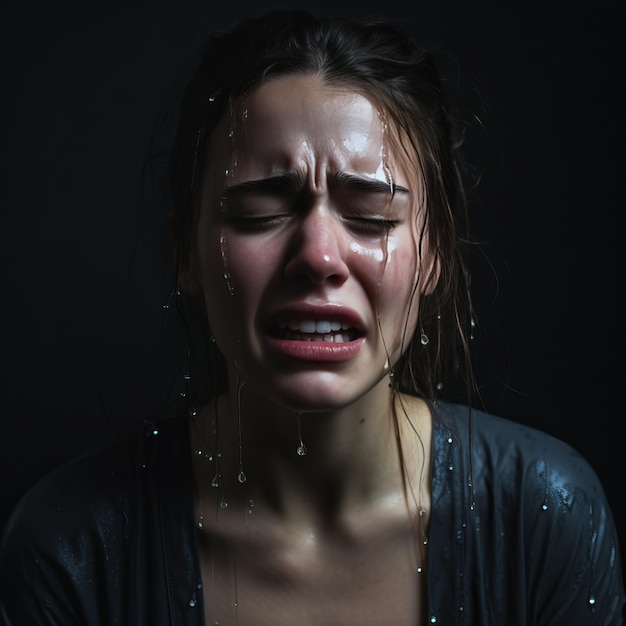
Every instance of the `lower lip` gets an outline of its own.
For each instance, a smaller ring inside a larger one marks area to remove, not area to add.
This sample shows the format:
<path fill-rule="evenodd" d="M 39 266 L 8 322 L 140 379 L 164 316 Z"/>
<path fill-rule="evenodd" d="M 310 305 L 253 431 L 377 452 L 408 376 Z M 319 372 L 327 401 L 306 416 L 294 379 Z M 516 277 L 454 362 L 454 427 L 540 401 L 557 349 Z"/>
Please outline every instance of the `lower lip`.
<path fill-rule="evenodd" d="M 363 347 L 364 341 L 363 336 L 352 341 L 338 343 L 318 341 L 300 341 L 288 340 L 272 337 L 266 337 L 267 344 L 272 351 L 286 357 L 302 361 L 319 362 L 338 362 L 347 361 L 355 357 Z"/>

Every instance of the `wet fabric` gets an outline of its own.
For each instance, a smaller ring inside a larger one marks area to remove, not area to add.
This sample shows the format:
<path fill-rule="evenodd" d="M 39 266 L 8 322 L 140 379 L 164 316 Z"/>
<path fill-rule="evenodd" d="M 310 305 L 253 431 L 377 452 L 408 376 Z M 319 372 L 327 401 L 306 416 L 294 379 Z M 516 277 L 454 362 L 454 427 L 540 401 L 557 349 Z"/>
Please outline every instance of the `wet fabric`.
<path fill-rule="evenodd" d="M 469 421 L 467 407 L 439 403 L 434 409 L 432 503 L 429 533 L 429 623 L 441 625 L 546 626 L 623 625 L 624 585 L 614 524 L 600 483 L 587 462 L 569 446 L 539 431 L 474 410 Z M 193 513 L 191 456 L 187 418 L 179 418 L 141 431 L 125 440 L 62 467 L 35 485 L 20 502 L 7 525 L 0 554 L 0 611 L 3 626 L 100 626 L 116 624 L 132 626 L 204 626 L 202 587 Z"/>

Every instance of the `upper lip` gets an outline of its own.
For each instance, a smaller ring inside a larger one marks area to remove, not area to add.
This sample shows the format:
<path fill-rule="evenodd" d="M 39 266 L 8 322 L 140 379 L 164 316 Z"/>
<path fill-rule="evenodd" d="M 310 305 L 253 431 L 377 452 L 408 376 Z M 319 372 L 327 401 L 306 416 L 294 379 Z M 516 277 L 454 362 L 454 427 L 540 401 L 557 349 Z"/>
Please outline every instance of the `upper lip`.
<path fill-rule="evenodd" d="M 321 305 L 317 305 L 306 303 L 298 303 L 278 309 L 268 316 L 267 321 L 267 326 L 272 327 L 282 323 L 283 324 L 293 321 L 306 320 L 322 320 L 339 321 L 343 325 L 354 328 L 361 333 L 364 332 L 365 325 L 361 317 L 355 310 L 340 304 L 332 303 L 326 303 Z"/>

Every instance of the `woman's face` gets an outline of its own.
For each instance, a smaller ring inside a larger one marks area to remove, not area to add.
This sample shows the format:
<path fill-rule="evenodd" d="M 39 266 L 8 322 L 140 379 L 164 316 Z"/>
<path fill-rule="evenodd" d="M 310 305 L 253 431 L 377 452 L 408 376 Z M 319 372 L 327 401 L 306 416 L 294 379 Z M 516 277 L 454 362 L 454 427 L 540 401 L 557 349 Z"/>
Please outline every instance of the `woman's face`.
<path fill-rule="evenodd" d="M 386 376 L 388 365 L 396 362 L 416 327 L 419 293 L 431 268 L 430 256 L 422 244 L 422 261 L 419 254 L 421 186 L 416 172 L 393 150 L 384 114 L 370 100 L 351 89 L 329 85 L 316 75 L 296 75 L 271 79 L 242 101 L 223 119 L 210 138 L 192 264 L 193 278 L 181 281 L 202 292 L 212 333 L 231 367 L 235 365 L 247 388 L 297 412 L 340 409 L 364 396 Z"/>

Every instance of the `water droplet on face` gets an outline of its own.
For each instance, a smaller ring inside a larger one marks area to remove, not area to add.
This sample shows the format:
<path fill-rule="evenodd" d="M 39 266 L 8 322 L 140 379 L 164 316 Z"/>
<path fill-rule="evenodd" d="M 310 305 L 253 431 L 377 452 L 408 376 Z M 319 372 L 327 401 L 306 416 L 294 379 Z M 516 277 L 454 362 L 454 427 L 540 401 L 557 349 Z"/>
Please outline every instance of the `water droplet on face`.
<path fill-rule="evenodd" d="M 429 341 L 429 340 L 428 336 L 424 333 L 421 333 L 420 338 L 420 343 L 425 346 L 426 345 L 428 345 Z"/>
<path fill-rule="evenodd" d="M 221 509 L 225 509 L 228 508 L 228 503 L 226 501 L 222 500 L 220 503 L 220 507 Z"/>
<path fill-rule="evenodd" d="M 417 573 L 422 573 L 422 567 L 417 567 L 416 570 Z"/>
<path fill-rule="evenodd" d="M 305 456 L 307 453 L 307 448 L 302 444 L 300 444 L 297 448 L 297 454 L 300 456 Z"/>
<path fill-rule="evenodd" d="M 237 478 L 238 478 L 238 481 L 243 484 L 244 483 L 246 482 L 247 478 L 244 472 L 245 471 L 240 471 Z"/>

